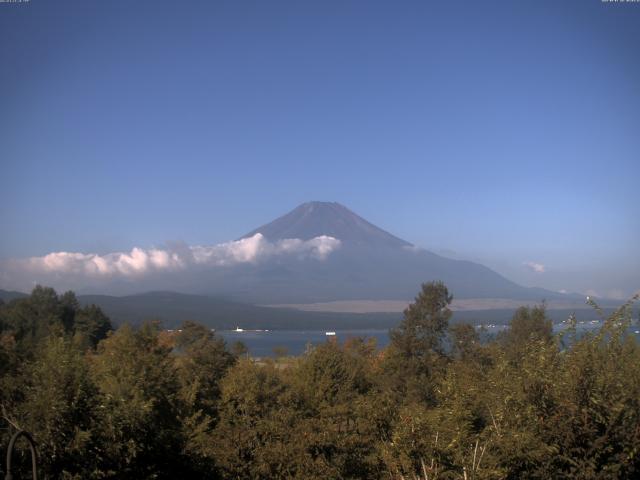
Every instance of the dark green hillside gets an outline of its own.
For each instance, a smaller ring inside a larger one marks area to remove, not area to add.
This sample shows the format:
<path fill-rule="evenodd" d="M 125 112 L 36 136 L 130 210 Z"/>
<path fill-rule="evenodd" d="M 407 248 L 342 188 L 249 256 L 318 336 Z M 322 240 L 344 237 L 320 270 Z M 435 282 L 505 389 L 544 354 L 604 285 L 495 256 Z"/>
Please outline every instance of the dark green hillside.
<path fill-rule="evenodd" d="M 9 291 L 0 289 L 0 301 L 4 301 L 5 303 L 15 299 L 28 297 L 27 296 L 29 295 L 24 293 L 15 291 Z"/>
<path fill-rule="evenodd" d="M 83 295 L 78 297 L 81 303 L 99 305 L 112 319 L 117 324 L 127 323 L 139 324 L 148 319 L 160 319 L 167 328 L 173 328 L 186 320 L 196 321 L 211 328 L 222 329 L 230 329 L 240 326 L 247 329 L 314 329 L 363 328 L 389 328 L 401 318 L 401 314 L 389 313 L 358 314 L 313 312 L 307 312 L 290 309 L 263 307 L 231 301 L 214 297 L 182 294 L 173 292 L 151 292 L 143 294 L 119 297 L 102 295 Z"/>
<path fill-rule="evenodd" d="M 167 328 L 174 328 L 185 320 L 196 321 L 211 328 L 220 329 L 232 329 L 238 326 L 249 329 L 262 329 L 321 330 L 338 329 L 389 328 L 395 325 L 401 317 L 401 313 L 353 313 L 313 312 L 282 308 L 272 308 L 231 301 L 224 298 L 184 294 L 173 292 L 151 292 L 143 294 L 126 296 L 92 295 L 78 295 L 78 301 L 83 305 L 94 304 L 100 306 L 112 320 L 116 324 L 130 323 L 136 325 L 150 319 L 161 320 Z M 453 312 L 452 323 L 465 322 L 475 325 L 486 324 L 507 324 L 514 312 L 509 309 L 492 309 L 488 310 L 464 311 Z M 566 320 L 573 311 L 564 309 L 547 310 L 547 315 L 556 323 Z M 18 298 L 26 298 L 28 294 L 0 290 L 0 299 L 6 303 Z M 598 315 L 592 310 L 581 310 L 580 319 L 586 321 L 598 319 Z M 614 308 L 605 308 L 605 313 L 610 314 Z"/>

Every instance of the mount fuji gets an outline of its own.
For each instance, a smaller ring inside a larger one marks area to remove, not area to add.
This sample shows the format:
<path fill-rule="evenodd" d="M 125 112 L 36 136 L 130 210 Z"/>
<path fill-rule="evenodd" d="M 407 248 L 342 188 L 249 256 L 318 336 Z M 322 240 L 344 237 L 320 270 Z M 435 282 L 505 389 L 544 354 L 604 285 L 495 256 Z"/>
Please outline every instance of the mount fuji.
<path fill-rule="evenodd" d="M 97 303 L 117 322 L 137 323 L 148 317 L 161 318 L 169 325 L 174 327 L 187 317 L 217 328 L 231 328 L 239 323 L 254 328 L 295 328 L 317 326 L 327 328 L 393 325 L 424 282 L 442 280 L 454 296 L 453 307 L 459 318 L 501 320 L 506 321 L 518 306 L 547 300 L 559 319 L 578 308 L 585 308 L 583 296 L 520 286 L 485 266 L 474 262 L 450 259 L 420 248 L 374 225 L 339 203 L 309 202 L 233 241 L 211 246 L 187 246 L 171 249 L 135 249 L 129 254 L 120 252 L 105 255 L 59 252 L 24 262 L 41 284 L 54 286 L 58 291 L 74 288 L 83 304 Z M 0 290 L 0 300 L 9 301 L 25 294 Z"/>
<path fill-rule="evenodd" d="M 283 242 L 293 238 L 304 241 L 328 237 L 338 240 L 340 245 L 321 261 L 313 258 L 277 257 L 264 262 L 240 265 L 223 271 L 210 272 L 202 280 L 206 282 L 208 293 L 227 295 L 236 299 L 260 303 L 294 303 L 325 302 L 356 299 L 384 300 L 406 300 L 412 298 L 423 282 L 441 279 L 457 299 L 512 299 L 532 301 L 570 299 L 566 295 L 539 288 L 529 288 L 518 285 L 485 266 L 474 262 L 450 259 L 416 247 L 410 243 L 374 225 L 339 203 L 314 201 L 302 204 L 290 212 L 244 235 L 240 240 L 260 237 L 270 242 Z"/>
<path fill-rule="evenodd" d="M 102 254 L 79 252 L 53 252 L 42 257 L 35 257 L 0 263 L 0 288 L 24 291 L 36 283 L 53 286 L 59 290 L 72 289 L 81 294 L 129 295 L 155 291 L 222 297 L 239 302 L 267 305 L 303 305 L 333 302 L 408 302 L 426 281 L 442 280 L 457 300 L 473 300 L 492 305 L 515 301 L 577 301 L 576 296 L 520 286 L 481 264 L 447 258 L 417 247 L 369 222 L 339 203 L 309 202 L 235 240 L 215 245 L 179 245 L 148 248 L 135 247 L 131 251 Z"/>

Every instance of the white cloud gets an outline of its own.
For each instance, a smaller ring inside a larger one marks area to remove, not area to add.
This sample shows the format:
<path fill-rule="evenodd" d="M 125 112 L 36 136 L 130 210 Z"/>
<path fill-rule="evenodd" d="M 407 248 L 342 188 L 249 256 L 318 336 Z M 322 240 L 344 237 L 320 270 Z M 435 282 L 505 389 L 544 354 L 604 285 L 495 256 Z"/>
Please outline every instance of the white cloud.
<path fill-rule="evenodd" d="M 190 247 L 195 263 L 207 265 L 228 265 L 238 263 L 256 262 L 269 257 L 290 254 L 296 254 L 302 256 L 308 256 L 319 260 L 323 260 L 340 246 L 340 240 L 327 236 L 320 236 L 306 241 L 298 239 L 285 239 L 270 243 L 262 234 L 258 233 L 252 237 L 213 246 L 200 246 Z"/>
<path fill-rule="evenodd" d="M 526 261 L 528 262 L 523 262 L 523 265 L 528 268 L 532 271 L 536 273 L 544 273 L 546 269 L 544 264 L 543 266 L 543 264 L 531 261 Z"/>
<path fill-rule="evenodd" d="M 321 236 L 308 240 L 286 239 L 271 243 L 262 234 L 258 233 L 251 237 L 211 246 L 185 246 L 179 245 L 173 248 L 162 249 L 156 248 L 146 249 L 135 247 L 129 252 L 118 252 L 101 255 L 90 253 L 54 252 L 43 256 L 9 261 L 10 270 L 20 271 L 36 276 L 40 274 L 75 275 L 95 278 L 112 277 L 138 277 L 155 272 L 183 270 L 192 266 L 205 266 L 212 267 L 259 262 L 275 256 L 294 255 L 304 258 L 312 258 L 323 260 L 340 246 L 340 240 L 327 236 Z"/>
<path fill-rule="evenodd" d="M 67 252 L 54 252 L 41 257 L 36 257 L 20 260 L 16 260 L 12 263 L 34 273 L 62 273 L 93 276 L 119 275 L 132 276 L 145 273 L 151 270 L 164 270 L 181 268 L 184 264 L 183 260 L 175 253 L 159 249 L 152 249 L 146 250 L 135 247 L 128 253 L 121 252 L 104 255 Z"/>

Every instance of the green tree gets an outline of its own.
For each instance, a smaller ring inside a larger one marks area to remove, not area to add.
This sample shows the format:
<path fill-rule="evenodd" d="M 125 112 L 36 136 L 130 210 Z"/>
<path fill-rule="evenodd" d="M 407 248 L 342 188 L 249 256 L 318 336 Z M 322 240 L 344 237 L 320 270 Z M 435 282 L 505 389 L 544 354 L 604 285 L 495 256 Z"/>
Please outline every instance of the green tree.
<path fill-rule="evenodd" d="M 76 313 L 79 308 L 79 303 L 75 294 L 73 291 L 68 291 L 58 297 L 58 301 L 60 310 L 60 318 L 65 332 L 70 332 L 73 330 L 75 321 Z"/>
<path fill-rule="evenodd" d="M 378 424 L 371 421 L 374 417 L 369 395 L 375 386 L 371 377 L 373 356 L 372 344 L 359 340 L 349 340 L 344 347 L 333 341 L 320 345 L 303 357 L 292 373 L 292 402 L 296 405 L 303 427 L 296 442 L 304 446 L 307 453 L 316 465 L 322 466 L 321 474 L 334 478 L 371 478 L 377 474 L 379 464 L 375 451 L 375 440 Z"/>
<path fill-rule="evenodd" d="M 390 334 L 392 346 L 405 357 L 424 357 L 433 352 L 443 354 L 442 340 L 446 334 L 451 313 L 449 306 L 453 298 L 449 293 L 447 287 L 441 282 L 430 282 L 422 285 L 421 291 L 414 301 L 404 312 L 404 318 L 399 327 L 391 330 Z"/>
<path fill-rule="evenodd" d="M 527 306 L 523 306 L 517 309 L 510 322 L 508 329 L 500 334 L 498 338 L 503 345 L 510 359 L 515 360 L 521 357 L 528 344 L 537 342 L 550 343 L 553 337 L 553 328 L 552 321 L 546 316 L 546 306 L 543 301 L 542 304 L 531 308 Z"/>
<path fill-rule="evenodd" d="M 14 411 L 16 421 L 20 427 L 30 432 L 37 440 L 40 457 L 40 468 L 51 478 L 93 478 L 99 469 L 100 447 L 96 432 L 96 418 L 99 408 L 96 388 L 90 378 L 88 366 L 83 354 L 75 347 L 68 337 L 49 337 L 42 342 L 35 360 L 28 364 L 24 373 L 21 388 L 24 392 L 24 400 Z"/>
<path fill-rule="evenodd" d="M 404 317 L 399 327 L 390 331 L 391 342 L 385 353 L 383 368 L 383 377 L 387 387 L 398 397 L 395 401 L 419 401 L 431 404 L 435 403 L 435 388 L 444 371 L 446 360 L 444 353 L 443 340 L 446 334 L 451 313 L 448 307 L 452 300 L 447 288 L 441 281 L 422 284 L 422 290 L 415 300 L 404 312 Z"/>
<path fill-rule="evenodd" d="M 480 350 L 480 339 L 478 333 L 472 324 L 459 323 L 449 327 L 449 330 L 451 342 L 451 354 L 454 358 L 465 361 L 477 356 Z"/>
<path fill-rule="evenodd" d="M 295 412 L 290 403 L 285 402 L 285 396 L 288 386 L 281 372 L 277 370 L 271 361 L 259 367 L 247 359 L 240 359 L 221 382 L 222 395 L 220 406 L 220 419 L 215 431 L 216 440 L 212 445 L 213 454 L 224 478 L 269 479 L 303 477 L 305 470 L 300 469 L 301 444 L 291 441 L 291 435 L 297 424 Z M 310 467 L 307 473 L 311 473 Z M 308 467 L 312 466 L 310 461 Z"/>
<path fill-rule="evenodd" d="M 92 305 L 81 308 L 75 295 L 71 290 L 59 296 L 52 288 L 36 286 L 29 297 L 14 300 L 0 308 L 0 330 L 12 336 L 17 343 L 17 349 L 24 354 L 32 353 L 36 351 L 39 341 L 49 335 L 59 336 L 65 334 L 76 334 L 76 340 L 80 345 L 94 347 L 112 328 L 110 320 L 99 307 Z"/>
<path fill-rule="evenodd" d="M 227 350 L 224 340 L 202 325 L 188 321 L 183 323 L 175 341 L 177 353 L 175 357 L 180 383 L 180 397 L 182 401 L 182 408 L 180 417 L 186 443 L 185 452 L 189 457 L 193 471 L 191 475 L 211 476 L 215 471 L 215 463 L 211 453 L 210 443 L 214 440 L 213 430 L 218 420 L 218 407 L 220 395 L 220 381 L 236 361 L 236 357 Z"/>
<path fill-rule="evenodd" d="M 81 345 L 88 346 L 95 348 L 100 341 L 106 338 L 109 332 L 113 330 L 110 319 L 104 313 L 100 307 L 93 304 L 76 309 L 73 325 L 73 330 L 77 340 Z"/>
<path fill-rule="evenodd" d="M 1 313 L 5 332 L 9 331 L 16 342 L 18 351 L 23 355 L 35 352 L 39 341 L 52 333 L 59 335 L 65 332 L 65 323 L 63 319 L 66 313 L 64 308 L 61 304 L 54 289 L 38 285 L 34 288 L 29 297 L 17 299 L 10 302 L 2 308 Z"/>
<path fill-rule="evenodd" d="M 136 330 L 127 325 L 120 327 L 114 334 L 99 343 L 97 353 L 92 359 L 91 368 L 94 380 L 99 389 L 100 411 L 100 432 L 104 446 L 102 463 L 103 469 L 118 478 L 149 478 L 168 477 L 173 473 L 179 473 L 184 466 L 182 429 L 178 419 L 180 408 L 179 389 L 180 385 L 175 364 L 171 355 L 171 348 L 160 344 L 158 324 L 147 323 Z"/>
<path fill-rule="evenodd" d="M 220 394 L 219 383 L 230 367 L 235 363 L 236 359 L 226 348 L 225 341 L 207 328 L 194 322 L 186 321 L 181 328 L 181 332 L 177 335 L 175 345 L 179 353 L 175 358 L 179 369 L 179 376 L 184 389 L 189 389 L 184 392 L 193 408 L 215 417 L 217 404 Z"/>

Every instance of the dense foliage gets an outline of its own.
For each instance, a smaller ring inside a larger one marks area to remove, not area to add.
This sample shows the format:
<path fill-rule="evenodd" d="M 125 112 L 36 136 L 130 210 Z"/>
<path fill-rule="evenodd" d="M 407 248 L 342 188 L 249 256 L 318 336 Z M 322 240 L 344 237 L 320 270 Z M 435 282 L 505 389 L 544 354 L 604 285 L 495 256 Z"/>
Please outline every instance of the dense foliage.
<path fill-rule="evenodd" d="M 578 338 L 573 328 L 555 337 L 543 306 L 516 310 L 509 329 L 492 341 L 481 343 L 476 328 L 462 324 L 449 325 L 451 296 L 443 283 L 426 283 L 391 336 L 390 346 L 380 350 L 368 339 L 350 339 L 341 344 L 331 340 L 299 357 L 288 357 L 283 349 L 275 359 L 251 359 L 241 344 L 228 349 L 223 340 L 201 325 L 186 321 L 179 332 L 167 332 L 151 321 L 138 328 L 125 325 L 115 330 L 98 306 L 80 307 L 73 292 L 58 295 L 50 288 L 36 287 L 30 297 L 0 305 L 0 446 L 4 452 L 11 434 L 20 428 L 32 432 L 40 452 L 40 464 L 46 478 L 92 479 L 213 478 L 261 479 L 284 478 L 325 479 L 337 478 L 434 479 L 562 478 L 599 479 L 640 477 L 640 347 L 633 336 L 624 335 L 631 319 L 630 302 L 606 320 L 601 330 Z"/>

